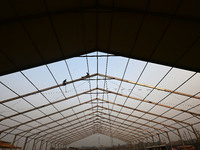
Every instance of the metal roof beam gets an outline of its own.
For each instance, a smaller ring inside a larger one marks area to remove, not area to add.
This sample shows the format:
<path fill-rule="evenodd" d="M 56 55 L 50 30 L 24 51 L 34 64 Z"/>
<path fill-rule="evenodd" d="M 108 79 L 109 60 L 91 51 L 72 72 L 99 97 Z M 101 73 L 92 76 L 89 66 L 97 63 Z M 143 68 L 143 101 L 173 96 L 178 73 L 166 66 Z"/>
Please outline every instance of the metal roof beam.
<path fill-rule="evenodd" d="M 77 105 L 75 105 L 71 107 L 61 110 L 60 111 L 49 114 L 47 115 L 49 116 L 44 116 L 36 118 L 32 120 L 22 123 L 18 125 L 16 125 L 12 127 L 5 129 L 1 131 L 0 132 L 3 132 L 9 130 L 13 128 L 16 128 L 21 126 L 32 122 L 38 120 L 43 119 L 50 116 L 57 114 L 61 112 L 63 112 L 67 110 L 69 110 L 76 107 L 81 106 L 81 105 L 89 103 L 95 100 L 94 98 L 93 100 L 87 101 Z"/>
<path fill-rule="evenodd" d="M 96 76 L 98 74 L 94 74 L 87 76 L 74 80 L 67 82 L 64 84 L 63 83 L 58 85 L 53 86 L 46 88 L 36 91 L 32 92 L 19 96 L 8 99 L 1 101 L 0 100 L 0 104 L 6 103 L 12 101 L 16 100 L 17 99 L 22 98 L 36 94 L 47 91 L 52 89 L 57 88 L 61 86 L 65 86 L 72 83 L 86 79 L 92 77 Z"/>
<path fill-rule="evenodd" d="M 108 101 L 101 99 L 98 98 L 98 100 L 100 100 L 104 102 L 112 104 L 118 106 L 133 110 L 137 111 L 151 115 L 163 118 L 174 121 L 175 122 L 181 123 L 184 124 L 192 126 L 190 125 L 192 124 L 186 123 L 186 122 L 175 119 L 170 118 L 165 116 L 157 115 L 159 114 L 152 113 L 145 111 L 141 110 L 126 106 L 124 106 L 120 104 Z"/>
<path fill-rule="evenodd" d="M 175 91 L 167 89 L 157 87 L 144 84 L 136 82 L 135 82 L 128 80 L 115 77 L 102 74 L 98 73 L 97 75 L 104 77 L 111 78 L 109 79 L 114 79 L 120 81 L 126 82 L 131 84 L 135 84 L 140 86 L 147 87 L 149 88 L 158 90 L 170 93 L 172 93 L 184 96 L 193 98 L 200 99 L 200 97 L 198 96 L 191 95 L 186 93 L 180 92 Z"/>
<path fill-rule="evenodd" d="M 122 112 L 112 109 L 101 106 L 97 106 L 99 107 L 103 109 L 104 109 L 115 112 L 128 116 L 136 118 L 147 121 L 161 125 L 165 127 L 168 127 L 173 129 L 177 129 L 178 128 L 172 127 L 172 126 L 161 123 L 148 119 L 140 117 L 130 114 L 129 114 Z"/>
<path fill-rule="evenodd" d="M 110 93 L 121 96 L 132 99 L 147 103 L 157 105 L 163 107 L 168 108 L 179 111 L 183 112 L 188 113 L 194 116 L 200 116 L 200 114 L 199 114 L 185 110 L 174 107 L 173 107 L 159 103 L 158 103 L 151 101 L 147 100 L 134 97 L 119 93 L 118 93 L 111 91 L 100 88 L 97 89 L 100 90 Z"/>

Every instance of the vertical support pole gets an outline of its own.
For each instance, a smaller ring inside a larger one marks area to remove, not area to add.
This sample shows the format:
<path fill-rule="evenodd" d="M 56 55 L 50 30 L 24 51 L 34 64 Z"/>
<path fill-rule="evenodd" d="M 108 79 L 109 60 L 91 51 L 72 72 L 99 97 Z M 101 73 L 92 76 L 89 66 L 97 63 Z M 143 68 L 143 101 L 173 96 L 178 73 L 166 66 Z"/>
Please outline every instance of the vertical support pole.
<path fill-rule="evenodd" d="M 39 150 L 42 150 L 43 140 L 41 140 L 40 146 Z"/>
<path fill-rule="evenodd" d="M 196 131 L 192 125 L 191 126 L 191 127 L 197 139 L 199 146 L 200 144 L 200 138 L 198 136 Z"/>
<path fill-rule="evenodd" d="M 35 150 L 37 147 L 37 145 L 39 142 L 37 138 L 37 142 L 35 144 Z"/>
<path fill-rule="evenodd" d="M 25 150 L 27 143 L 28 137 L 26 137 L 23 148 L 23 150 Z"/>
<path fill-rule="evenodd" d="M 134 143 L 133 147 L 134 145 L 134 150 L 136 150 L 136 146 L 134 142 L 133 145 Z"/>
<path fill-rule="evenodd" d="M 133 145 L 134 147 L 133 142 L 131 142 L 132 148 L 131 149 L 133 150 L 134 149 Z"/>
<path fill-rule="evenodd" d="M 142 150 L 141 145 L 141 141 L 139 141 L 139 144 L 140 150 Z"/>
<path fill-rule="evenodd" d="M 161 138 L 164 143 L 166 143 L 166 139 L 163 137 Z"/>
<path fill-rule="evenodd" d="M 141 144 L 139 140 L 138 143 L 139 150 L 141 150 Z"/>
<path fill-rule="evenodd" d="M 137 150 L 139 150 L 139 143 L 137 143 Z"/>
<path fill-rule="evenodd" d="M 147 146 L 151 146 L 150 145 L 148 138 L 146 136 Z"/>
<path fill-rule="evenodd" d="M 155 142 L 153 136 L 152 137 L 153 145 L 155 145 Z"/>
<path fill-rule="evenodd" d="M 192 139 L 192 137 L 188 129 L 187 129 L 190 139 L 191 142 L 193 142 Z"/>
<path fill-rule="evenodd" d="M 50 149 L 54 147 L 52 147 L 53 143 L 51 141 L 50 148 Z"/>
<path fill-rule="evenodd" d="M 134 150 L 137 150 L 137 143 L 135 141 L 134 146 Z"/>
<path fill-rule="evenodd" d="M 32 150 L 34 150 L 36 139 L 34 139 L 33 143 Z"/>
<path fill-rule="evenodd" d="M 53 148 L 56 148 L 56 143 L 53 142 L 52 145 Z"/>
<path fill-rule="evenodd" d="M 171 148 L 172 150 L 172 145 L 168 132 L 166 132 L 169 142 Z"/>
<path fill-rule="evenodd" d="M 53 146 L 56 150 L 56 143 L 53 143 Z"/>
<path fill-rule="evenodd" d="M 131 142 L 131 150 L 133 150 L 133 142 Z"/>
<path fill-rule="evenodd" d="M 143 142 L 143 149 L 146 147 L 145 144 L 144 138 L 142 142 Z"/>
<path fill-rule="evenodd" d="M 15 141 L 17 137 L 17 136 L 16 134 L 13 140 L 12 145 L 14 145 Z"/>
<path fill-rule="evenodd" d="M 161 139 L 160 134 L 158 134 L 159 142 L 160 145 L 162 145 L 162 143 Z"/>
<path fill-rule="evenodd" d="M 186 139 L 187 143 L 186 144 L 188 143 L 189 145 L 189 140 L 185 131 L 183 131 L 184 133 L 184 135 Z"/>
<path fill-rule="evenodd" d="M 177 129 L 177 131 L 181 141 L 184 148 L 185 150 L 185 145 L 181 135 L 179 129 Z"/>
<path fill-rule="evenodd" d="M 45 150 L 47 150 L 48 145 L 48 141 L 47 140 Z"/>

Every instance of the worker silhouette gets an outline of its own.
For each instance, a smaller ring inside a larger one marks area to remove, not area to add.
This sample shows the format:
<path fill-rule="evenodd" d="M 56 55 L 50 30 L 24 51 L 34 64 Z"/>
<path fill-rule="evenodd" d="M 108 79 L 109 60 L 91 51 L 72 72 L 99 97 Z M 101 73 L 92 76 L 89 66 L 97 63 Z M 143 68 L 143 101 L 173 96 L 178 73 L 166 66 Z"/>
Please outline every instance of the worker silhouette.
<path fill-rule="evenodd" d="M 82 78 L 89 77 L 89 72 L 86 72 L 86 76 L 82 76 Z"/>
<path fill-rule="evenodd" d="M 67 84 L 67 80 L 66 79 L 62 82 L 63 86 Z"/>

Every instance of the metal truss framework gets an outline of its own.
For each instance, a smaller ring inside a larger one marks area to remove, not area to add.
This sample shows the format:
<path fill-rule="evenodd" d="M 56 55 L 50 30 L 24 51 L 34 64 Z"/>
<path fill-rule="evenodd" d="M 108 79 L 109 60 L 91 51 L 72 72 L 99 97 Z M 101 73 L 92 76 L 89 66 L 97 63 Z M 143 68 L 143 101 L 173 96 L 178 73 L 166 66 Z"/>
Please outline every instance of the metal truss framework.
<path fill-rule="evenodd" d="M 58 146 L 63 147 L 93 134 L 97 133 L 113 137 L 132 144 L 139 141 L 147 141 L 152 138 L 153 143 L 155 137 L 159 137 L 158 138 L 161 144 L 162 143 L 160 135 L 165 136 L 171 145 L 170 137 L 168 133 L 172 132 L 178 135 L 184 146 L 184 142 L 180 133 L 179 128 L 174 125 L 178 124 L 183 127 L 191 127 L 190 131 L 193 132 L 199 143 L 200 140 L 192 124 L 185 121 L 172 118 L 162 115 L 146 111 L 116 103 L 105 99 L 95 98 L 61 110 L 39 117 L 30 120 L 13 126 L 8 126 L 4 129 L 0 131 L 2 138 L 9 134 L 12 134 L 12 131 L 17 130 L 19 131 L 15 136 L 13 140 L 13 144 L 15 143 L 23 137 L 26 138 L 23 149 L 25 149 L 27 145 L 30 141 L 34 140 L 33 145 L 33 150 L 37 143 L 41 142 L 41 145 L 46 142 L 46 149 L 49 144 L 60 145 Z M 84 94 L 90 94 L 95 91 L 100 93 L 101 92 L 105 92 L 119 96 L 142 102 L 167 108 L 171 110 L 175 110 L 181 113 L 186 113 L 198 118 L 200 114 L 191 111 L 178 108 L 147 100 L 134 97 L 105 89 L 99 88 L 97 87 L 68 97 L 43 105 L 21 112 L 16 113 L 9 116 L 4 117 L 0 119 L 1 122 L 8 119 L 15 120 L 15 117 L 49 106 L 77 97 Z M 140 86 L 151 88 L 155 90 L 159 90 L 164 92 L 176 94 L 184 96 L 188 98 L 194 98 L 200 101 L 200 97 L 193 95 L 188 94 L 161 88 L 151 86 L 139 83 L 102 74 L 97 73 L 91 75 L 67 82 L 65 85 L 61 84 L 15 97 L 1 101 L 0 104 L 5 104 L 9 102 L 14 101 L 20 98 L 24 99 L 29 96 L 63 86 L 75 83 L 80 81 L 89 79 L 96 76 L 105 78 L 105 80 L 110 79 L 116 80 L 127 83 Z M 51 118 L 52 115 L 59 114 L 68 110 L 71 110 L 87 104 L 91 104 L 96 102 L 96 105 L 67 116 L 51 121 L 47 123 L 41 123 L 40 125 L 33 127 L 27 125 L 42 119 L 47 118 Z M 174 124 L 169 124 L 162 122 L 156 121 L 153 119 L 149 119 L 132 114 L 117 110 L 105 107 L 99 103 L 105 103 L 124 108 L 153 116 L 159 118 L 172 121 Z M 145 123 L 141 123 L 137 121 L 133 121 L 131 118 L 139 119 L 143 121 L 150 122 L 156 125 L 149 125 Z M 22 126 L 27 126 L 31 129 L 17 129 Z M 118 116 L 121 114 L 127 117 L 126 119 Z M 64 121 L 63 123 L 59 123 L 55 125 L 54 122 Z M 119 115 L 112 115 L 111 112 L 114 112 Z M 44 127 L 46 129 L 39 130 L 37 129 Z M 77 117 L 81 114 L 83 114 L 81 117 Z M 51 124 L 51 127 L 47 126 Z"/>

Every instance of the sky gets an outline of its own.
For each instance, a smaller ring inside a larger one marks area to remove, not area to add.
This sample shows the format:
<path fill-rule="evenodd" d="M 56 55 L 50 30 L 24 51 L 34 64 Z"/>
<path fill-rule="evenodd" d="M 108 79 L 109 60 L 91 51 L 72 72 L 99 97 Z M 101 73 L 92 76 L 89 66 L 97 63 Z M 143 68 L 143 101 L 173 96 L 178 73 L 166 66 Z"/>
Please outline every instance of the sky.
<path fill-rule="evenodd" d="M 199 124 L 200 120 L 199 116 L 193 116 L 187 113 L 180 114 L 180 111 L 174 110 L 149 103 L 139 101 L 134 98 L 158 103 L 169 106 L 191 111 L 200 115 L 200 100 L 196 98 L 190 98 L 180 95 L 134 84 L 132 84 L 109 78 L 105 81 L 105 77 L 101 76 L 95 76 L 90 78 L 95 80 L 83 80 L 70 84 L 22 98 L 19 98 L 13 101 L 4 103 L 0 105 L 0 120 L 8 116 L 44 105 L 55 102 L 61 99 L 81 93 L 97 87 L 103 89 L 129 96 L 129 98 L 100 90 L 93 91 L 89 94 L 84 94 L 40 109 L 29 112 L 24 115 L 18 115 L 9 119 L 4 119 L 0 124 L 0 129 L 7 131 L 1 135 L 2 140 L 13 141 L 13 135 L 40 125 L 63 117 L 71 115 L 82 110 L 88 109 L 98 104 L 89 103 L 45 118 L 19 127 L 14 130 L 7 130 L 8 128 L 33 119 L 44 116 L 87 101 L 97 98 L 123 105 L 127 107 L 120 107 L 112 104 L 99 102 L 99 106 L 130 114 L 159 122 L 163 122 L 174 127 L 181 128 L 184 124 L 178 124 L 172 121 L 146 114 L 126 108 L 129 107 L 161 115 L 194 124 L 194 127 L 200 131 Z M 98 73 L 118 78 L 125 79 L 129 81 L 179 92 L 186 93 L 192 95 L 200 96 L 200 74 L 195 72 L 190 71 L 157 64 L 134 59 L 131 59 L 119 56 L 113 56 L 106 57 L 107 54 L 100 52 L 93 52 L 95 53 L 86 54 L 81 57 L 76 57 L 45 65 L 6 75 L 0 77 L 0 102 L 4 100 L 60 84 L 66 79 L 68 82 L 86 76 L 88 71 L 90 75 Z M 163 127 L 134 117 L 124 115 L 113 111 L 99 109 L 100 112 L 96 114 L 111 120 L 122 123 L 122 127 L 128 127 L 123 124 L 135 125 L 138 129 L 141 125 L 135 124 L 129 121 L 124 121 L 118 118 L 102 115 L 101 111 L 122 118 L 161 128 Z M 100 144 L 111 145 L 110 137 L 98 134 L 94 134 L 83 140 L 72 143 L 72 145 L 81 146 L 97 146 Z M 58 125 L 66 122 L 67 123 L 57 127 L 55 129 L 69 125 L 67 121 L 82 117 L 82 119 L 76 121 L 77 125 L 84 119 L 92 116 L 83 117 L 95 110 L 90 110 L 72 117 L 68 120 L 64 119 L 57 122 Z M 48 126 L 42 127 L 31 131 L 30 135 L 46 129 L 48 127 L 55 126 L 56 123 L 53 123 Z M 124 142 L 115 139 L 113 144 L 124 144 Z M 171 136 L 174 140 L 178 137 L 172 132 Z M 18 144 L 23 146 L 23 139 Z M 153 130 L 147 127 L 141 127 L 144 129 Z M 72 130 L 75 125 L 68 128 Z M 185 127 L 182 132 L 187 131 Z M 97 82 L 96 79 L 102 79 Z M 98 53 L 99 57 L 95 57 Z M 12 133 L 7 135 L 7 132 Z M 43 135 L 44 133 L 38 134 Z"/>

